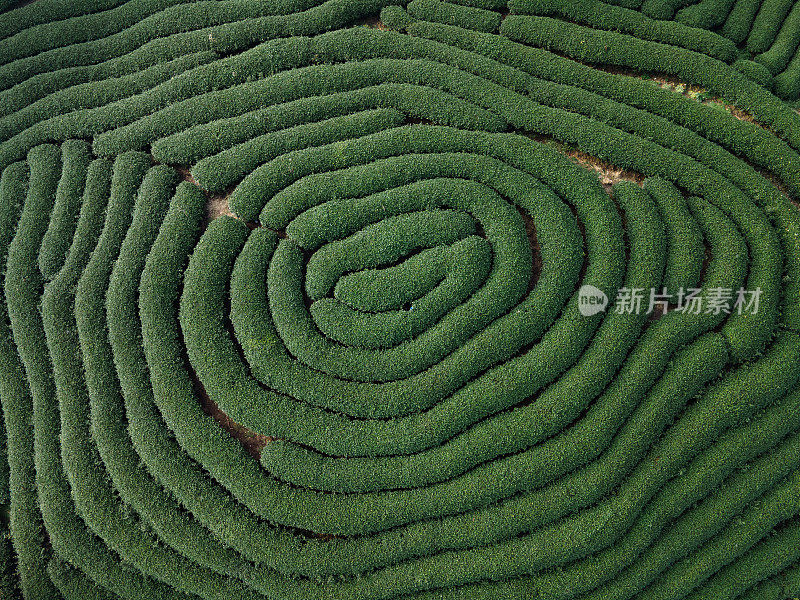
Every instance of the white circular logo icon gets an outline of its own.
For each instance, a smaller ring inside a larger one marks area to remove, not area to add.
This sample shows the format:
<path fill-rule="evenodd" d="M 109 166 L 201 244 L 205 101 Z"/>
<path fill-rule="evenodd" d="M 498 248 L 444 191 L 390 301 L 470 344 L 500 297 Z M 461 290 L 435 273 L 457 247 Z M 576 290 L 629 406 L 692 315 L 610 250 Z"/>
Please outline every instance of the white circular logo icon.
<path fill-rule="evenodd" d="M 579 311 L 584 316 L 593 316 L 605 310 L 609 301 L 607 295 L 600 289 L 592 285 L 583 285 L 579 291 Z"/>

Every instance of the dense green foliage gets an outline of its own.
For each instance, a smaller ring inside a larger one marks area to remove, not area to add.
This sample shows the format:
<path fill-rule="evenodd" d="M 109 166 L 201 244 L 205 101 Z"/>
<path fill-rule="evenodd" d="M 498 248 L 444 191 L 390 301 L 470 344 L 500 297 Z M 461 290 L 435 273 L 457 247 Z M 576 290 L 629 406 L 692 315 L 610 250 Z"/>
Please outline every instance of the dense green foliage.
<path fill-rule="evenodd" d="M 0 599 L 524 600 L 782 600 L 800 593 L 800 177 L 800 117 L 789 102 L 800 98 L 800 5 L 788 0 L 207 0 L 40 0 L 20 7 L 0 1 Z M 605 187 L 582 162 L 619 175 Z M 651 80 L 676 77 L 699 92 Z"/>
<path fill-rule="evenodd" d="M 509 5 L 513 12 L 543 15 L 556 15 L 563 19 L 588 24 L 595 28 L 632 34 L 643 39 L 659 41 L 692 49 L 730 63 L 737 58 L 748 66 L 744 73 L 758 83 L 774 91 L 779 97 L 792 101 L 800 100 L 800 81 L 796 75 L 800 57 L 800 8 L 793 0 L 643 0 L 586 0 L 567 2 L 560 0 L 510 0 Z M 766 68 L 758 70 L 749 65 L 754 61 Z"/>

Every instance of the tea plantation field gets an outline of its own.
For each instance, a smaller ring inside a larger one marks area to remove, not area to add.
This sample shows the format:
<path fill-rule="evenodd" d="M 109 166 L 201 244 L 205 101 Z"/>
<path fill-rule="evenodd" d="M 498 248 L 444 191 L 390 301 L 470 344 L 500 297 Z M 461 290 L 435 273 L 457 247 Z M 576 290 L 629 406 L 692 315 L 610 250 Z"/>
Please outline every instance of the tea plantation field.
<path fill-rule="evenodd" d="M 0 600 L 788 600 L 800 590 L 800 1 L 773 0 L 0 0 Z"/>

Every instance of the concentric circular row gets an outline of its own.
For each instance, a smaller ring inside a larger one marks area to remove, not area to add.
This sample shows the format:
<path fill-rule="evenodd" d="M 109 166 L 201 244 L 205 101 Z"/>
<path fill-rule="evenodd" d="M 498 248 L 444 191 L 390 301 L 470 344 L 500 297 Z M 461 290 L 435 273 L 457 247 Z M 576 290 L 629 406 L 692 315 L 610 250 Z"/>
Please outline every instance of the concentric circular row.
<path fill-rule="evenodd" d="M 45 18 L 33 4 L 18 11 L 19 25 L 0 20 L 0 41 L 14 58 L 1 67 L 8 110 L 0 122 L 0 259 L 3 265 L 0 383 L 10 481 L 10 569 L 1 589 L 30 598 L 302 598 L 325 600 L 412 598 L 596 599 L 747 598 L 779 600 L 800 590 L 800 282 L 800 215 L 790 200 L 800 187 L 796 112 L 730 66 L 728 42 L 690 28 L 598 2 L 573 14 L 557 3 L 513 3 L 505 20 L 499 2 L 419 0 L 383 11 L 382 23 L 399 31 L 368 27 L 321 32 L 375 17 L 385 3 L 334 0 L 272 7 L 229 1 L 186 5 L 130 0 Z M 728 97 L 768 129 L 626 75 L 597 70 L 536 46 L 619 66 L 676 73 Z M 758 308 L 648 311 L 649 292 L 668 290 L 710 305 L 725 291 L 760 291 Z M 644 186 L 622 181 L 606 192 L 593 173 L 563 155 L 565 142 L 644 177 Z M 572 20 L 573 38 L 543 35 L 548 13 Z M 230 216 L 208 217 L 207 193 L 230 193 Z M 582 311 L 586 288 L 609 299 L 606 310 Z M 641 310 L 626 310 L 620 291 L 644 291 Z M 623 33 L 604 32 L 600 15 L 620 13 Z"/>

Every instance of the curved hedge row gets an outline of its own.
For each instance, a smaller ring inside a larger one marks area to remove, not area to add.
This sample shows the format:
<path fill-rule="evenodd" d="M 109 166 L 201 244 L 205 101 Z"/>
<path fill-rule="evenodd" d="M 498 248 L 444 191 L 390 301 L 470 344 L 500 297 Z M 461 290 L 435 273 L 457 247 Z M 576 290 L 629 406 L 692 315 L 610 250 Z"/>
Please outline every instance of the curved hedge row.
<path fill-rule="evenodd" d="M 0 557 L 0 596 L 42 599 L 250 598 L 327 600 L 456 599 L 781 599 L 800 592 L 800 210 L 800 116 L 785 102 L 798 86 L 796 9 L 781 0 L 581 0 L 410 0 L 288 0 L 277 2 L 150 0 L 40 1 L 0 14 Z M 753 118 L 744 119 L 609 67 L 677 76 L 708 89 Z M 634 175 L 604 188 L 592 172 L 564 154 L 574 149 Z"/>
<path fill-rule="evenodd" d="M 737 59 L 740 70 L 747 76 L 788 101 L 797 101 L 800 97 L 800 87 L 797 75 L 800 38 L 800 11 L 792 0 L 629 0 L 592 0 L 576 2 L 564 2 L 560 0 L 513 0 L 508 4 L 512 12 L 545 16 L 552 16 L 612 32 L 620 32 L 633 35 L 644 40 L 657 41 L 690 49 L 730 63 Z M 427 18 L 431 21 L 447 22 L 440 19 Z"/>

